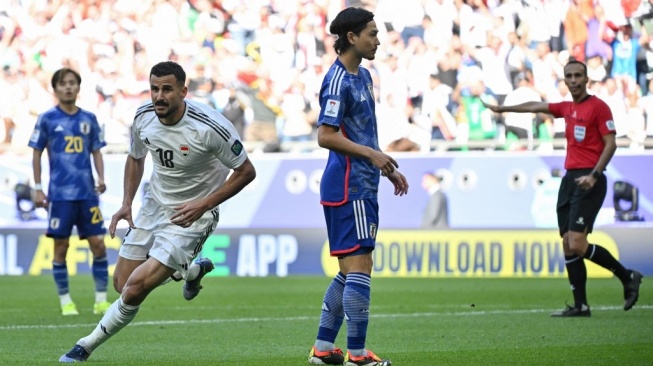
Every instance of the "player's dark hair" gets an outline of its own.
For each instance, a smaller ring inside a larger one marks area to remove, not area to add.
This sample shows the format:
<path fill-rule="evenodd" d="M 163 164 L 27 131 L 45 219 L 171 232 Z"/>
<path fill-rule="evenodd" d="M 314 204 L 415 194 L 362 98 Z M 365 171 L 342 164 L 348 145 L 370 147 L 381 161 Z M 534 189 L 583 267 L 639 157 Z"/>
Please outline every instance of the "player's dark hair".
<path fill-rule="evenodd" d="M 69 68 L 64 68 L 57 70 L 53 75 L 51 79 L 51 84 L 53 89 L 55 89 L 57 84 L 69 73 L 73 74 L 77 81 L 78 85 L 81 85 L 81 77 L 79 73 Z"/>
<path fill-rule="evenodd" d="M 347 36 L 349 32 L 359 35 L 362 30 L 365 29 L 368 23 L 373 20 L 374 14 L 371 12 L 362 8 L 349 7 L 340 12 L 331 23 L 329 30 L 331 34 L 337 36 L 334 46 L 336 53 L 340 55 L 352 46 L 348 41 Z"/>
<path fill-rule="evenodd" d="M 575 64 L 580 65 L 582 66 L 583 70 L 583 74 L 584 76 L 588 76 L 588 70 L 586 64 L 582 62 L 575 59 L 571 58 L 564 67 L 566 70 L 567 66 Z"/>
<path fill-rule="evenodd" d="M 151 68 L 150 77 L 153 75 L 157 77 L 161 77 L 169 75 L 173 75 L 177 81 L 178 85 L 183 87 L 185 85 L 186 77 L 186 73 L 180 65 L 173 61 L 165 61 L 159 63 L 155 65 Z"/>

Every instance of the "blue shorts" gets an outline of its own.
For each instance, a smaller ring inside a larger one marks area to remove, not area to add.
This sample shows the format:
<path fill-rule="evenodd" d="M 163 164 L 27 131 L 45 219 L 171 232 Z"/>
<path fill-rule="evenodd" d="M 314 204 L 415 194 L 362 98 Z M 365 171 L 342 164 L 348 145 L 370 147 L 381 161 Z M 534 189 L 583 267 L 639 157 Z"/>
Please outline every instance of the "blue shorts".
<path fill-rule="evenodd" d="M 46 236 L 56 239 L 61 239 L 70 237 L 73 226 L 77 226 L 77 231 L 81 240 L 91 236 L 104 235 L 106 231 L 103 218 L 99 206 L 99 199 L 93 199 L 91 200 L 65 201 L 56 201 L 50 202 L 48 216 L 49 223 Z"/>
<path fill-rule="evenodd" d="M 343 257 L 353 255 L 357 255 L 372 252 L 375 246 L 376 237 L 378 226 L 378 201 L 370 199 L 350 201 L 342 205 L 336 206 L 324 206 L 324 211 L 326 222 L 330 251 L 331 256 Z"/>

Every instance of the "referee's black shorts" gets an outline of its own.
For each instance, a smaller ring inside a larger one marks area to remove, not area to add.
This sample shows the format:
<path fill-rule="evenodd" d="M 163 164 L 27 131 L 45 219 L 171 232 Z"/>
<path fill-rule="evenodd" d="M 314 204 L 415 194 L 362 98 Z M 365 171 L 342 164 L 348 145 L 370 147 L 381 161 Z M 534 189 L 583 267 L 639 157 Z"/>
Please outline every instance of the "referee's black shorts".
<path fill-rule="evenodd" d="M 591 189 L 585 190 L 579 187 L 575 180 L 579 177 L 591 174 L 592 169 L 579 169 L 575 170 L 568 170 L 562 180 L 558 195 L 557 210 L 557 214 L 559 230 L 561 236 L 568 231 L 583 232 L 587 229 L 588 234 L 592 232 L 593 226 L 596 218 L 601 208 L 607 192 L 607 178 L 602 174 Z"/>

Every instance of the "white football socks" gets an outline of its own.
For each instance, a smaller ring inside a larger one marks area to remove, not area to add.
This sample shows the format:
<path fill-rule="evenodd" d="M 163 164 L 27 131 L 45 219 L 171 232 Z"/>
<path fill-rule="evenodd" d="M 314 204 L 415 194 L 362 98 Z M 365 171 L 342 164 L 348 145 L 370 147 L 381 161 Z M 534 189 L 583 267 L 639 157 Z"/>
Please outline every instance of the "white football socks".
<path fill-rule="evenodd" d="M 95 302 L 97 303 L 106 302 L 107 300 L 107 292 L 96 292 L 95 295 Z"/>
<path fill-rule="evenodd" d="M 125 305 L 119 297 L 110 307 L 96 327 L 89 335 L 80 339 L 77 343 L 85 348 L 90 353 L 131 322 L 135 317 L 139 309 L 139 306 Z"/>

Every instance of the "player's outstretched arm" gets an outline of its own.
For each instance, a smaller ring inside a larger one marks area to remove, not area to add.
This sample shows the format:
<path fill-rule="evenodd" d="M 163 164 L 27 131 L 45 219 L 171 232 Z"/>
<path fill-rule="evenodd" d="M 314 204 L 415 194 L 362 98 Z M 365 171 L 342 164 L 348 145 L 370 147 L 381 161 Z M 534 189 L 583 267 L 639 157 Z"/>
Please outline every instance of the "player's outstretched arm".
<path fill-rule="evenodd" d="M 521 113 L 549 113 L 549 103 L 545 102 L 538 102 L 533 101 L 515 105 L 508 106 L 502 105 L 494 105 L 482 102 L 485 107 L 491 110 L 496 113 L 512 112 Z"/>

